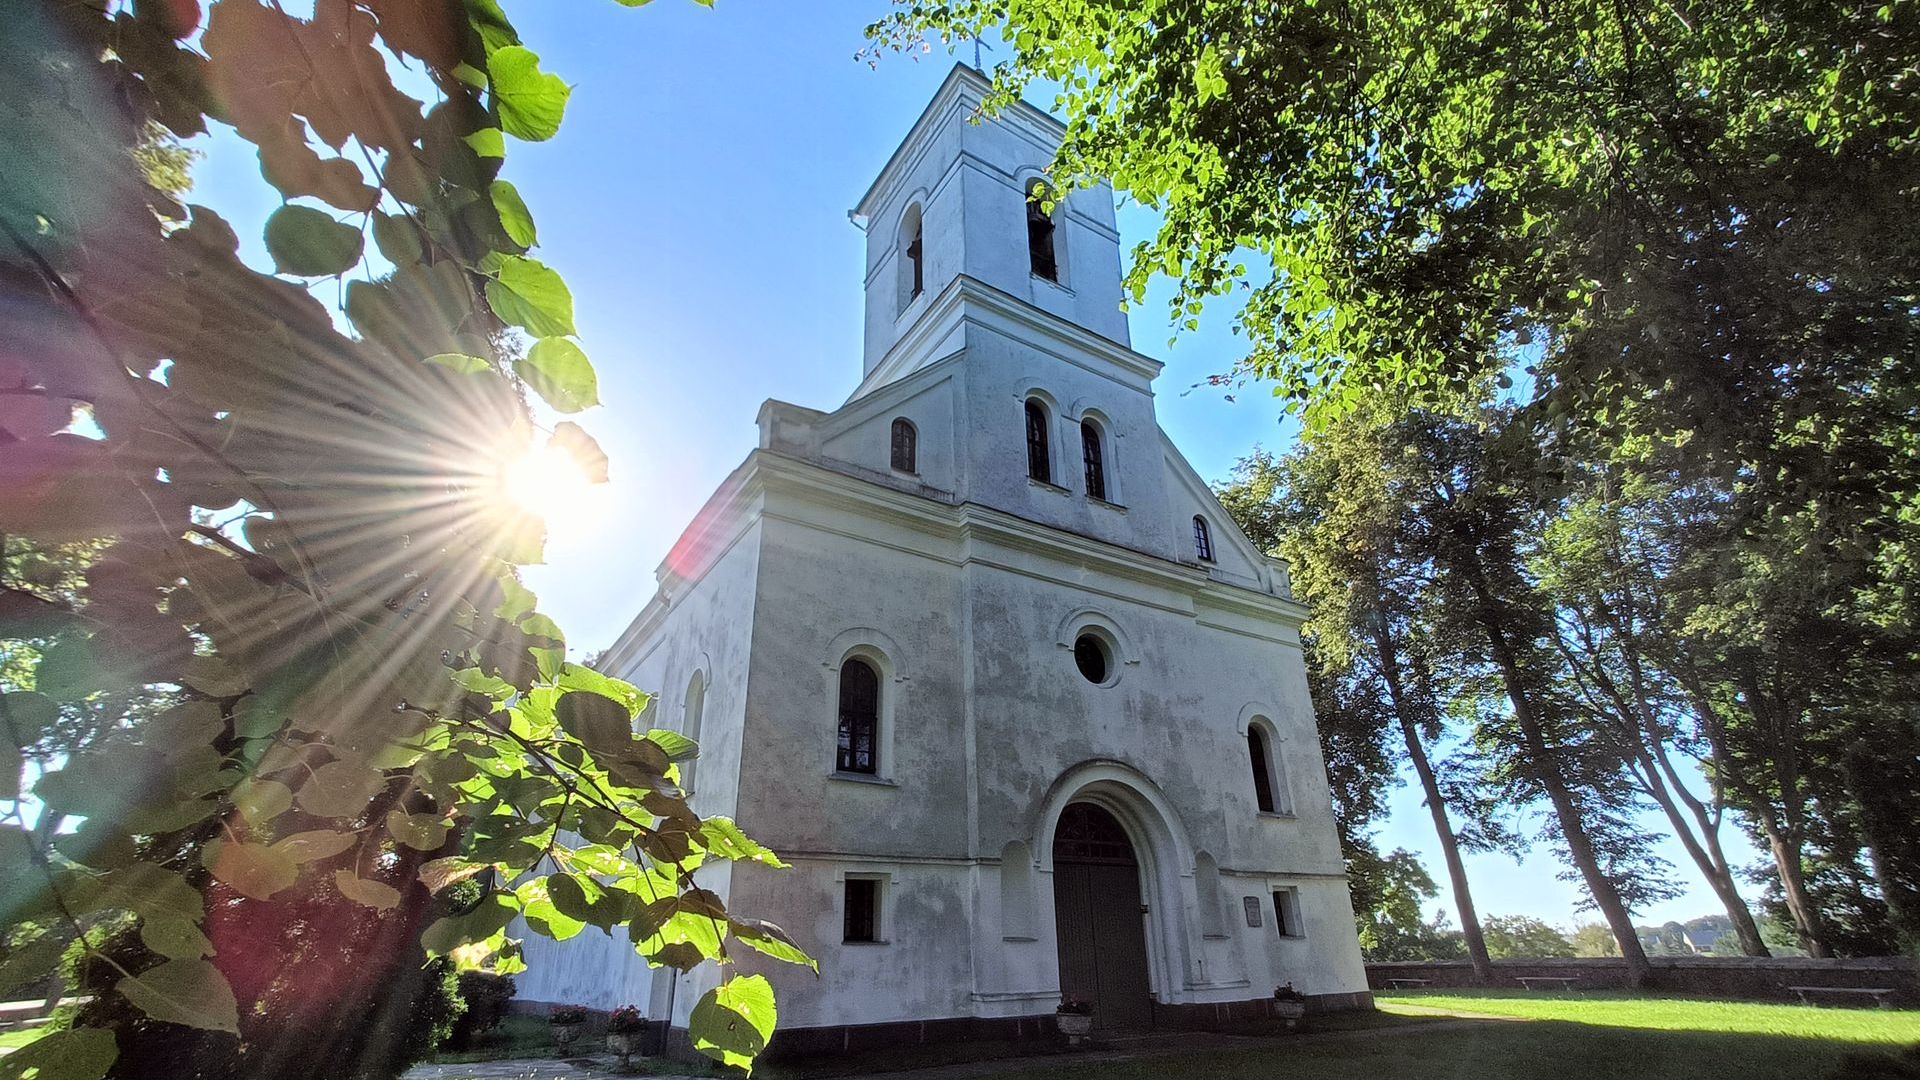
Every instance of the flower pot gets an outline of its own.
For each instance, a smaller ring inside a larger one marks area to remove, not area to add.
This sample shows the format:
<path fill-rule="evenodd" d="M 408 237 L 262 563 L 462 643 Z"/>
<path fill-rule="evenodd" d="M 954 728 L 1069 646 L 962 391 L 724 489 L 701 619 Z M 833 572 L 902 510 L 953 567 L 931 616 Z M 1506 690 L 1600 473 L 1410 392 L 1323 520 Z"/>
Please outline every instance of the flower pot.
<path fill-rule="evenodd" d="M 554 1023 L 549 1026 L 555 1045 L 563 1050 L 568 1049 L 578 1038 L 584 1026 L 584 1023 Z"/>
<path fill-rule="evenodd" d="M 642 1033 L 637 1031 L 630 1032 L 610 1032 L 607 1036 L 607 1044 L 610 1050 L 619 1056 L 621 1069 L 627 1068 L 630 1063 L 630 1058 L 640 1047 Z"/>
<path fill-rule="evenodd" d="M 1272 1015 L 1277 1019 L 1283 1020 L 1289 1030 L 1293 1029 L 1301 1018 L 1305 1015 L 1306 1008 L 1304 1002 L 1298 1001 L 1274 999 L 1272 1003 Z"/>
<path fill-rule="evenodd" d="M 1092 1028 L 1093 1018 L 1091 1014 L 1057 1012 L 1055 1016 L 1058 1029 L 1068 1037 L 1069 1045 L 1076 1046 L 1088 1035 Z"/>

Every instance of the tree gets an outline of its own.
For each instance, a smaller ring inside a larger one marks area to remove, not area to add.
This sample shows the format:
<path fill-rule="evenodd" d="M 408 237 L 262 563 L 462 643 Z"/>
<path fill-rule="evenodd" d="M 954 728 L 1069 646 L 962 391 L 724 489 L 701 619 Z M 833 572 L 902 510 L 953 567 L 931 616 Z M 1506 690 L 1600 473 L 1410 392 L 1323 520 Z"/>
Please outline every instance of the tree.
<path fill-rule="evenodd" d="M 1404 0 L 1327 5 L 1305 0 L 1151 0 L 1123 7 L 1088 0 L 905 0 L 868 31 L 877 49 L 997 31 L 1010 48 L 994 72 L 1003 104 L 1037 81 L 1052 84 L 1069 129 L 1052 177 L 1063 188 L 1105 179 L 1163 216 L 1158 235 L 1136 248 L 1127 279 L 1138 302 L 1155 272 L 1174 277 L 1173 320 L 1192 326 L 1205 299 L 1245 288 L 1238 322 L 1250 349 L 1233 374 L 1267 379 L 1318 424 L 1385 387 L 1429 407 L 1489 376 L 1530 387 L 1530 429 L 1550 442 L 1578 434 L 1622 451 L 1616 460 L 1719 500 L 1688 642 L 1693 662 L 1675 671 L 1717 742 L 1715 781 L 1764 836 L 1801 940 L 1818 953 L 1825 928 L 1804 880 L 1809 843 L 1830 811 L 1855 820 L 1865 868 L 1908 944 L 1920 943 L 1920 841 L 1906 824 L 1920 817 L 1920 715 L 1892 683 L 1920 661 L 1920 316 L 1916 316 L 1920 102 L 1907 75 L 1920 16 L 1910 4 L 1794 8 L 1739 2 L 1700 8 L 1579 0 L 1506 7 Z"/>
<path fill-rule="evenodd" d="M 1586 923 L 1578 926 L 1569 939 L 1573 955 L 1579 957 L 1611 957 L 1619 955 L 1617 944 L 1613 939 L 1611 932 L 1604 924 L 1594 923 Z"/>
<path fill-rule="evenodd" d="M 1441 729 L 1440 691 L 1431 677 L 1435 666 L 1424 648 L 1430 614 L 1420 608 L 1422 560 L 1396 546 L 1399 510 L 1387 500 L 1380 441 L 1369 439 L 1367 427 L 1357 424 L 1307 435 L 1300 448 L 1281 462 L 1259 452 L 1239 463 L 1233 481 L 1218 492 L 1223 505 L 1258 543 L 1287 560 L 1295 593 L 1312 612 L 1302 634 L 1311 640 L 1316 710 L 1323 731 L 1368 730 L 1375 745 L 1389 729 L 1399 735 L 1422 789 L 1451 885 L 1466 950 L 1480 981 L 1493 977 L 1461 855 L 1462 835 L 1455 827 L 1427 748 Z"/>
<path fill-rule="evenodd" d="M 1562 958 L 1576 955 L 1573 944 L 1559 930 L 1536 917 L 1517 916 L 1489 916 L 1485 924 L 1488 947 L 1496 958 L 1505 959 Z"/>
<path fill-rule="evenodd" d="M 1423 904 L 1438 895 L 1438 886 L 1413 854 L 1398 848 L 1390 854 L 1350 866 L 1350 878 L 1354 880 L 1359 940 L 1364 957 L 1370 961 L 1447 960 L 1459 959 L 1466 944 L 1459 933 L 1448 928 L 1442 912 L 1429 922 L 1423 915 Z"/>
<path fill-rule="evenodd" d="M 0 46 L 0 288 L 10 339 L 0 363 L 0 638 L 7 682 L 0 700 L 0 917 L 59 930 L 7 959 L 13 983 L 51 971 L 61 947 L 78 940 L 90 1003 L 76 1027 L 45 1036 L 7 1059 L 12 1073 L 59 1066 L 58 1075 L 377 1076 L 405 1066 L 382 1016 L 410 1007 L 427 956 L 508 971 L 519 965 L 510 919 L 557 938 L 623 926 L 647 962 L 683 968 L 728 960 L 735 945 L 810 964 L 779 928 L 731 913 L 696 875 L 729 859 L 780 865 L 727 819 L 694 815 L 676 779 L 694 744 L 672 732 L 632 730 L 647 695 L 565 658 L 565 640 L 515 570 L 540 558 L 542 527 L 503 498 L 502 474 L 538 431 L 528 394 L 565 416 L 598 403 L 563 278 L 535 257 L 534 218 L 502 170 L 508 143 L 555 136 L 569 96 L 492 0 L 318 0 L 308 20 L 251 0 L 118 4 L 63 0 L 15 12 Z M 179 201 L 177 143 L 222 124 L 257 147 L 263 177 L 285 201 L 264 226 L 273 274 L 243 264 L 233 228 L 212 208 Z M 772 1030 L 775 1006 L 763 977 L 732 976 L 696 1004 L 690 1036 L 710 1056 L 748 1066 Z M 601 479 L 607 461 L 580 425 L 565 419 L 545 439 Z M 284 1052 L 300 1040 L 336 1042 L 333 1054 Z"/>

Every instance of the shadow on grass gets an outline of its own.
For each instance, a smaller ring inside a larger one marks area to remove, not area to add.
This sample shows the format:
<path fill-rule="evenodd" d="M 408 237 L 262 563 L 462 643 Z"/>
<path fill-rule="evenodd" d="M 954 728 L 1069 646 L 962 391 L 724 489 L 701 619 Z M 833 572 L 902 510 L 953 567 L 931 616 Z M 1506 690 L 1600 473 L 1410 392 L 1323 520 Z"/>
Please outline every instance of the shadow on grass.
<path fill-rule="evenodd" d="M 1175 1073 L 1219 1080 L 1268 1080 L 1279 1075 L 1294 1080 L 1715 1080 L 1821 1080 L 1839 1075 L 1849 1080 L 1909 1080 L 1895 1045 L 1879 1051 L 1856 1041 L 1744 1033 L 1611 1027 L 1561 1020 L 1467 1020 L 1380 1038 L 1308 1039 L 1261 1048 L 1196 1054 L 1173 1061 L 1159 1059 L 1006 1072 L 1002 1080 L 1155 1080 Z"/>

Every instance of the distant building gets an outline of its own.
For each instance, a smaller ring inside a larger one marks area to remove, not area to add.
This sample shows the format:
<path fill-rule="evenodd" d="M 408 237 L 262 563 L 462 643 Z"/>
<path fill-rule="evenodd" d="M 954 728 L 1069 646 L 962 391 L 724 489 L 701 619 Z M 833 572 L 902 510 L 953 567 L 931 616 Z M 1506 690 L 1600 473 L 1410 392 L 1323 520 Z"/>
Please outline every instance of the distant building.
<path fill-rule="evenodd" d="M 868 235 L 864 374 L 846 403 L 829 412 L 768 400 L 759 411 L 760 445 L 722 484 L 658 570 L 659 590 L 601 662 L 606 671 L 664 692 L 655 721 L 697 738 L 704 749 L 688 780 L 699 813 L 730 816 L 794 865 L 787 872 L 739 865 L 700 877 L 738 912 L 777 921 L 821 963 L 821 974 L 744 957 L 776 982 L 786 1040 L 838 1047 L 875 1024 L 886 1039 L 1009 1034 L 1046 1027 L 1063 992 L 1090 1000 L 1105 1027 L 1208 1024 L 1290 982 L 1322 1007 L 1360 1006 L 1369 999 L 1298 639 L 1304 608 L 1291 598 L 1285 569 L 1250 544 L 1156 423 L 1153 382 L 1162 365 L 1130 348 L 1111 189 L 1075 191 L 1049 212 L 1031 200 L 1063 133 L 1055 119 L 1022 104 L 992 123 L 969 123 L 989 85 L 975 70 L 957 66 L 854 211 Z M 631 1002 L 679 1027 L 719 973 L 651 971 L 624 940 L 590 931 L 562 945 L 530 937 L 522 998 L 608 1007 Z"/>

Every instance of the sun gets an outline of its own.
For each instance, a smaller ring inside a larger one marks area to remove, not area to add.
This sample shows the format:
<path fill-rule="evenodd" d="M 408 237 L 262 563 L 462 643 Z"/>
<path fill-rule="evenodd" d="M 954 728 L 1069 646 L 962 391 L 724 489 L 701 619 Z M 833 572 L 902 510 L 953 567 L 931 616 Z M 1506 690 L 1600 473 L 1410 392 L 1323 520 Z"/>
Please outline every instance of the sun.
<path fill-rule="evenodd" d="M 577 528 L 591 522 L 604 498 L 603 486 L 592 483 L 575 459 L 565 449 L 552 445 L 533 447 L 506 466 L 503 476 L 504 493 L 519 509 L 542 518 L 551 531 Z"/>

